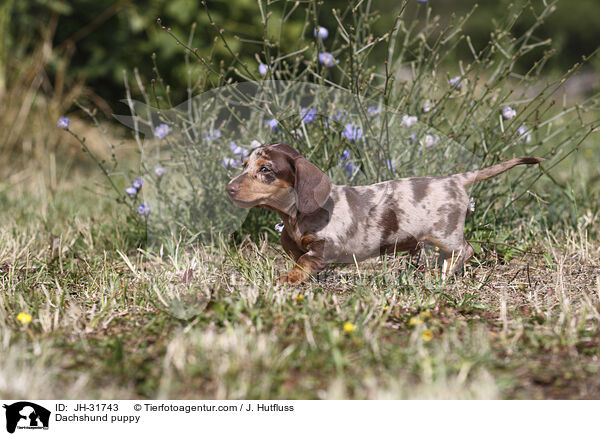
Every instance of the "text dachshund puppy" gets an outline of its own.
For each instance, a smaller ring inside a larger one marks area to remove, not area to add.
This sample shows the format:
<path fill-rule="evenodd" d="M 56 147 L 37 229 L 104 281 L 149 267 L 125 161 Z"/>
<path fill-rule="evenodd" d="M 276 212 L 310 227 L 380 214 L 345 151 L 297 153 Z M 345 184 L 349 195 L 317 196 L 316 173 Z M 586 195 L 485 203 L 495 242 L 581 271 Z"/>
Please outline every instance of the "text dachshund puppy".
<path fill-rule="evenodd" d="M 243 172 L 228 183 L 226 190 L 235 204 L 245 208 L 263 206 L 276 211 L 285 224 L 280 238 L 283 248 L 296 262 L 296 266 L 286 275 L 279 277 L 279 283 L 301 283 L 331 263 L 353 263 L 367 258 L 397 251 L 415 251 L 423 242 L 439 247 L 444 264 L 443 273 L 453 274 L 475 251 L 464 238 L 463 229 L 470 202 L 465 187 L 475 182 L 493 177 L 517 165 L 538 163 L 545 160 L 537 157 L 518 158 L 484 169 L 443 177 L 423 177 L 398 179 L 365 186 L 335 186 L 324 173 L 288 145 L 276 142 L 254 150 L 244 164 Z"/>

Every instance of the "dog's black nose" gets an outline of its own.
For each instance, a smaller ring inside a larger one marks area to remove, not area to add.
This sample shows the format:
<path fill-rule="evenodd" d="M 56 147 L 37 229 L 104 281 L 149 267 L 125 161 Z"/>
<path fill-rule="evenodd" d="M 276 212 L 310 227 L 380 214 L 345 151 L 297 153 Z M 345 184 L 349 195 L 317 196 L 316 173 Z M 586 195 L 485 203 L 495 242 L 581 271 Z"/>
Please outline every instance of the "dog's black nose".
<path fill-rule="evenodd" d="M 239 185 L 234 183 L 229 183 L 226 188 L 226 190 L 230 196 L 234 196 L 239 190 Z"/>

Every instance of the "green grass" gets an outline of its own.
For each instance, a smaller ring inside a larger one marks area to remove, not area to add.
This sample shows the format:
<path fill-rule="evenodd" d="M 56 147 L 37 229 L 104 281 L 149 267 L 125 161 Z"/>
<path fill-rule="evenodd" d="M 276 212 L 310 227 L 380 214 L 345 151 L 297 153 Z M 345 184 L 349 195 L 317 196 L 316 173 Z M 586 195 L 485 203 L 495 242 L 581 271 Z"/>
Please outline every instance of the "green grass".
<path fill-rule="evenodd" d="M 537 67 L 523 75 L 514 69 L 519 58 L 550 43 L 531 35 L 554 4 L 545 5 L 530 33 L 512 38 L 515 16 L 511 11 L 495 28 L 489 44 L 469 61 L 448 67 L 443 59 L 467 36 L 460 34 L 462 19 L 441 29 L 425 7 L 420 26 L 399 16 L 391 32 L 401 40 L 378 38 L 389 57 L 383 71 L 367 59 L 372 48 L 368 2 L 357 2 L 347 19 L 325 43 L 301 36 L 298 48 L 305 56 L 286 57 L 268 35 L 266 18 L 261 59 L 271 66 L 269 77 L 319 83 L 329 81 L 356 90 L 365 89 L 395 109 L 419 116 L 419 121 L 472 150 L 484 162 L 533 153 L 548 157 L 539 180 L 534 169 L 515 171 L 473 187 L 478 207 L 467 223 L 467 236 L 476 251 L 463 276 L 443 282 L 434 267 L 437 252 L 425 252 L 419 263 L 403 254 L 329 269 L 302 286 L 273 286 L 274 279 L 292 267 L 279 244 L 263 231 L 267 215 L 246 224 L 233 240 L 219 238 L 211 245 L 172 244 L 159 251 L 147 251 L 126 207 L 107 196 L 106 182 L 88 154 L 83 165 L 79 143 L 55 127 L 55 121 L 72 100 L 58 96 L 55 107 L 42 101 L 30 110 L 6 111 L 0 124 L 19 130 L 0 160 L 11 164 L 0 168 L 0 290 L 0 398 L 210 398 L 219 399 L 448 398 L 475 399 L 600 398 L 600 263 L 597 149 L 598 96 L 579 97 L 575 106 L 555 105 L 553 88 L 564 82 L 561 78 L 535 89 L 536 79 L 547 79 Z M 123 143 L 126 134 L 107 125 L 109 148 L 75 112 L 71 133 L 88 138 L 85 144 L 120 185 L 143 173 L 131 170 L 133 141 Z M 231 72 L 255 71 L 256 65 L 245 66 L 235 61 L 212 72 L 207 68 L 200 90 L 226 83 Z M 318 156 L 328 146 L 328 156 L 339 156 L 347 143 L 330 143 L 318 132 L 319 143 L 305 144 L 317 166 L 327 163 Z M 169 102 L 168 90 L 155 69 L 152 102 Z M 316 60 L 322 50 L 331 50 L 341 60 L 336 68 L 326 69 Z M 520 141 L 516 128 L 523 123 L 535 136 L 530 145 Z M 15 83 L 13 99 L 29 108 L 24 85 Z M 500 110 L 510 104 L 518 111 L 517 119 L 501 121 Z M 445 146 L 433 147 L 426 159 L 445 159 Z M 458 72 L 466 80 L 460 90 L 447 81 Z M 306 16 L 309 23 L 319 15 L 316 9 Z M 109 153 L 119 151 L 119 168 Z M 403 72 L 412 71 L 410 80 L 400 80 Z M 347 39 L 343 26 L 356 29 Z M 435 108 L 425 110 L 424 103 L 431 99 Z M 568 78 L 578 70 L 576 66 L 561 77 Z M 539 57 L 542 66 L 550 52 Z"/>
<path fill-rule="evenodd" d="M 600 314 L 600 246 L 589 237 L 598 230 L 592 211 L 581 211 L 580 227 L 551 232 L 523 221 L 485 231 L 502 244 L 481 243 L 463 278 L 442 282 L 432 268 L 416 267 L 408 257 L 401 255 L 329 270 L 316 281 L 297 287 L 272 285 L 274 279 L 292 265 L 277 243 L 245 240 L 238 245 L 222 240 L 211 246 L 179 247 L 159 254 L 136 249 L 135 236 L 128 228 L 125 211 L 91 193 L 97 173 L 74 170 L 58 178 L 54 190 L 47 187 L 45 174 L 31 168 L 24 183 L 3 182 L 0 188 L 2 202 L 0 236 L 0 387 L 1 398 L 180 398 L 255 399 L 278 398 L 302 399 L 323 398 L 600 398 Z M 468 239 L 485 239 L 484 232 L 473 223 Z M 24 325 L 16 317 L 22 311 L 32 316 L 32 322 Z M 481 198 L 482 205 L 494 199 Z"/>

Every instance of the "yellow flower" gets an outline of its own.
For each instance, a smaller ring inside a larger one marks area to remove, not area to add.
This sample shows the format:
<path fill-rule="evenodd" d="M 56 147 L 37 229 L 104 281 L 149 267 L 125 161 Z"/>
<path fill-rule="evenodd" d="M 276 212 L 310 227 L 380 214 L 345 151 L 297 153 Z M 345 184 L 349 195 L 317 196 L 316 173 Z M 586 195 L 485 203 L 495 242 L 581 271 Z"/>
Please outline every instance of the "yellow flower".
<path fill-rule="evenodd" d="M 303 301 L 303 297 L 304 299 L 303 295 L 300 294 L 295 297 L 295 301 L 299 302 Z"/>
<path fill-rule="evenodd" d="M 389 305 L 386 305 L 383 310 L 385 311 L 389 311 L 390 307 Z"/>
<path fill-rule="evenodd" d="M 352 333 L 356 328 L 357 327 L 353 324 L 349 322 L 346 322 L 343 327 L 344 331 L 347 333 Z"/>
<path fill-rule="evenodd" d="M 428 319 L 432 317 L 431 313 L 427 310 L 428 311 L 423 311 L 420 315 L 421 318 L 424 319 Z"/>
<path fill-rule="evenodd" d="M 423 324 L 423 320 L 421 318 L 417 317 L 411 317 L 408 323 L 410 327 L 417 326 Z"/>
<path fill-rule="evenodd" d="M 430 341 L 434 336 L 433 332 L 429 329 L 425 329 L 422 334 L 422 339 L 425 341 Z"/>
<path fill-rule="evenodd" d="M 28 324 L 30 323 L 32 319 L 31 315 L 30 315 L 26 313 L 22 312 L 17 315 L 17 320 L 23 324 Z"/>

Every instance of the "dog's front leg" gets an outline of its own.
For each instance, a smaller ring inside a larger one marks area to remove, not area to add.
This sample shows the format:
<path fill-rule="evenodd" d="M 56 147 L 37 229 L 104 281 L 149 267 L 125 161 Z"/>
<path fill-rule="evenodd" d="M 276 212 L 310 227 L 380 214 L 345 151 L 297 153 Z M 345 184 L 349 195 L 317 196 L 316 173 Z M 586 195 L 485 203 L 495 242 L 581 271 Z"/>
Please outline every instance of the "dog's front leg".
<path fill-rule="evenodd" d="M 287 274 L 279 277 L 278 282 L 281 283 L 301 283 L 307 280 L 312 275 L 316 274 L 324 268 L 326 264 L 324 261 L 322 254 L 323 250 L 322 251 L 323 242 L 313 242 L 307 247 L 309 251 L 299 257 L 296 261 L 296 266 Z"/>
<path fill-rule="evenodd" d="M 299 259 L 305 252 L 300 249 L 294 240 L 290 237 L 285 229 L 282 231 L 280 240 L 285 252 L 292 257 L 296 263 Z"/>

